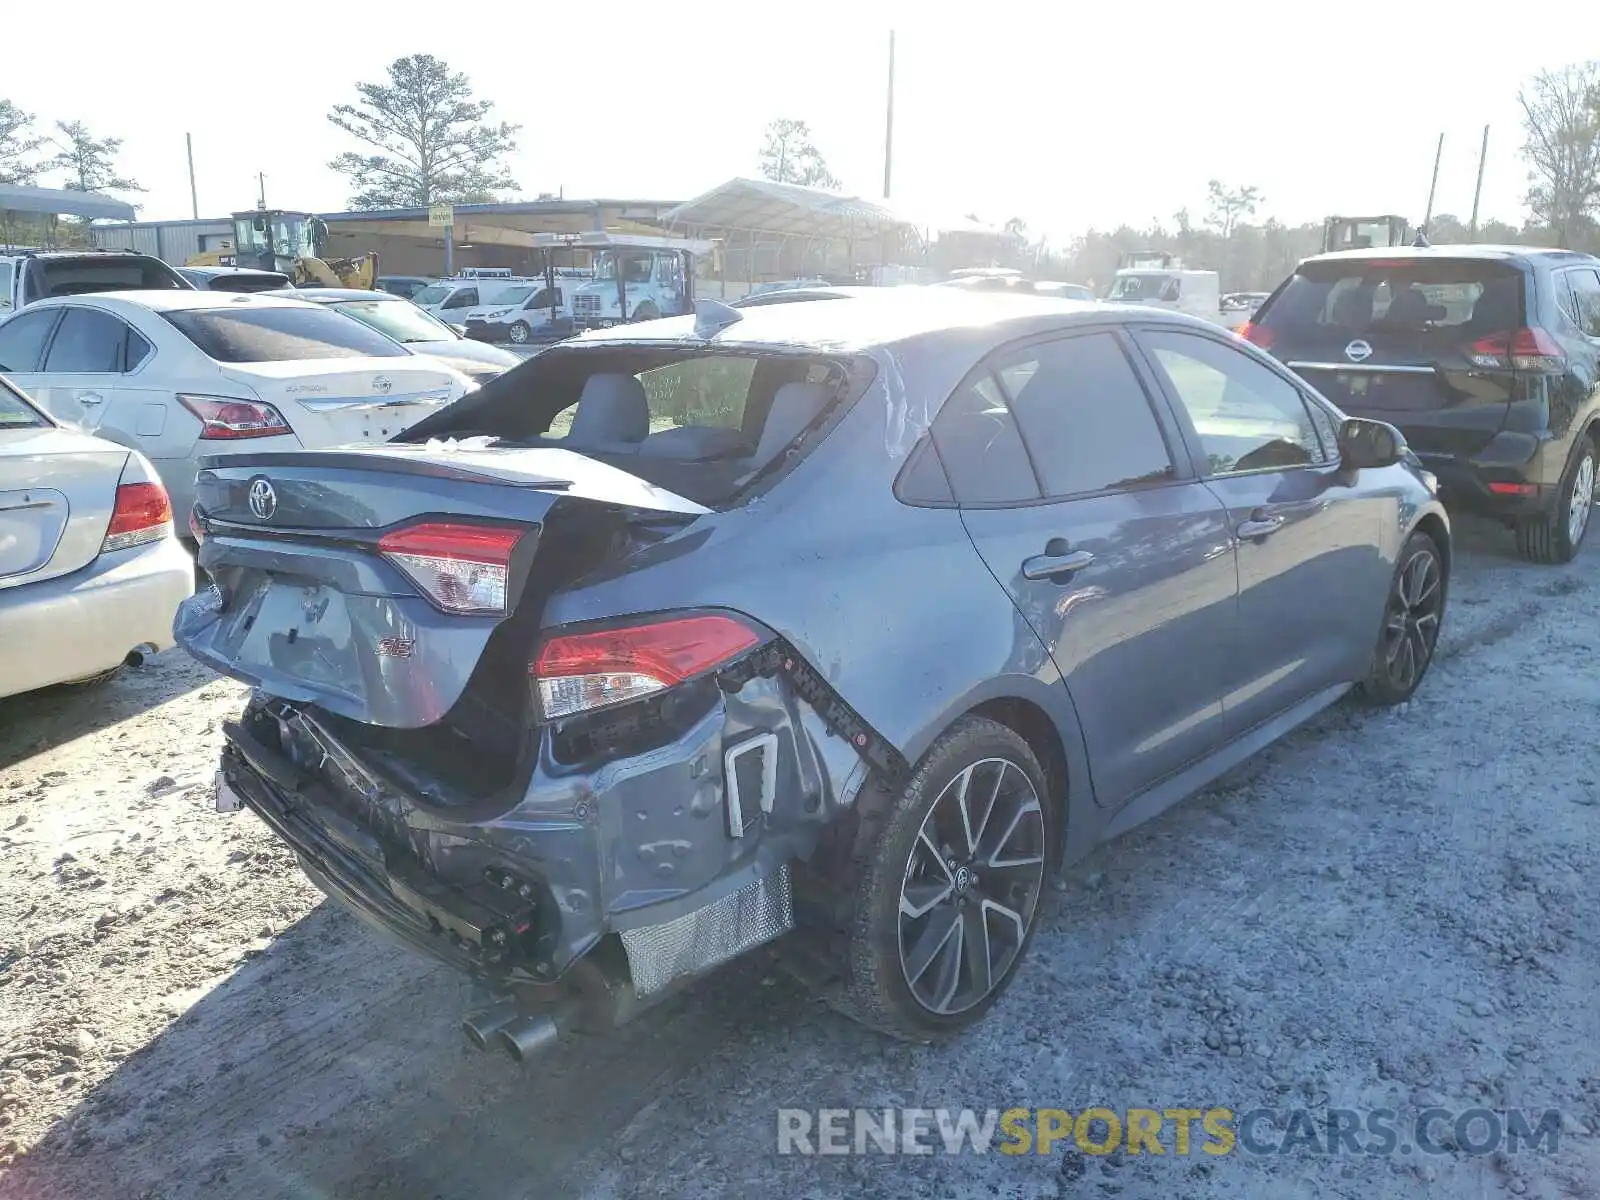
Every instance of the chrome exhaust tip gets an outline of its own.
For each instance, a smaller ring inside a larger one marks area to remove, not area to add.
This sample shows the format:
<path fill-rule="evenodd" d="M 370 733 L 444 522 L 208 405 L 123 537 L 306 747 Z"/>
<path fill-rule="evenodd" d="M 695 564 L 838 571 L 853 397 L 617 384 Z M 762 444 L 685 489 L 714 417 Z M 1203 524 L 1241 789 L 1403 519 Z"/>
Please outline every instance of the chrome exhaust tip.
<path fill-rule="evenodd" d="M 479 1051 L 489 1050 L 497 1032 L 519 1017 L 519 1012 L 515 1004 L 505 1001 L 470 1015 L 462 1022 L 462 1029 L 469 1043 Z"/>
<path fill-rule="evenodd" d="M 157 653 L 157 649 L 153 644 L 143 643 L 131 649 L 125 657 L 124 664 L 131 668 L 138 668 L 143 666 L 148 658 Z"/>
<path fill-rule="evenodd" d="M 496 1030 L 494 1037 L 497 1045 L 518 1063 L 525 1063 L 541 1052 L 555 1045 L 560 1037 L 560 1029 L 554 1017 L 547 1013 L 534 1016 L 523 1016 L 515 1018 Z"/>

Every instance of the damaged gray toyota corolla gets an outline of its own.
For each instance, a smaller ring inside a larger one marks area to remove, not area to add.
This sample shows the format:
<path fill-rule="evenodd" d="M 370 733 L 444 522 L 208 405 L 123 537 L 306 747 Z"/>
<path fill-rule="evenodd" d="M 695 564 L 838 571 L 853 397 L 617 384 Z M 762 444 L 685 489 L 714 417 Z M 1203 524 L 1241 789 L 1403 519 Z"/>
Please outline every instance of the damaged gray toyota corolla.
<path fill-rule="evenodd" d="M 1451 540 L 1432 486 L 1391 426 L 1349 420 L 1260 352 L 1210 326 L 1173 314 L 1011 296 L 895 294 L 737 311 L 703 302 L 697 316 L 608 330 L 556 346 L 384 445 L 209 457 L 199 475 L 193 525 L 214 587 L 184 607 L 176 634 L 192 655 L 256 688 L 222 753 L 218 806 L 249 806 L 295 849 L 312 880 L 376 925 L 479 978 L 502 998 L 467 1027 L 521 1057 L 568 1029 L 601 1031 L 716 965 L 769 940 L 841 1009 L 900 1038 L 931 1039 L 964 1027 L 992 1005 L 1024 957 L 1052 870 L 1199 787 L 1355 687 L 1379 704 L 1406 700 L 1427 673 L 1444 610 Z"/>

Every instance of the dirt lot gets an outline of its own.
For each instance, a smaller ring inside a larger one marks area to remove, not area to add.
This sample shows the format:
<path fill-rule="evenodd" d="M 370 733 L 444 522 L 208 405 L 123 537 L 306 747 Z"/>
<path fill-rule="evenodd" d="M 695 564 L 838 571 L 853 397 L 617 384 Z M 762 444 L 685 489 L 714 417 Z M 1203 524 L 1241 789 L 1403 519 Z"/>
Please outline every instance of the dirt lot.
<path fill-rule="evenodd" d="M 1501 535 L 1465 530 L 1440 662 L 1408 711 L 1375 715 L 1341 705 L 1213 789 L 1079 866 L 1055 898 L 1028 965 L 985 1025 L 938 1050 L 890 1045 L 822 1010 L 761 960 L 738 964 L 612 1039 L 565 1046 L 528 1069 L 467 1050 L 456 1025 L 470 998 L 458 979 L 376 939 L 316 895 L 253 817 L 210 812 L 210 778 L 221 722 L 242 695 L 172 653 L 99 691 L 0 703 L 0 1157 L 0 1195 L 11 1200 L 100 1200 L 105 1197 L 788 1197 L 841 1195 L 1215 1197 L 1592 1196 L 1600 1171 L 1600 960 L 1596 944 L 1597 789 L 1595 631 L 1600 625 L 1600 548 L 1569 569 L 1523 568 Z M 782 1106 L 1093 1106 L 1353 1107 L 1560 1108 L 1567 1116 L 1557 1153 L 1111 1157 L 779 1157 L 774 1114 Z"/>

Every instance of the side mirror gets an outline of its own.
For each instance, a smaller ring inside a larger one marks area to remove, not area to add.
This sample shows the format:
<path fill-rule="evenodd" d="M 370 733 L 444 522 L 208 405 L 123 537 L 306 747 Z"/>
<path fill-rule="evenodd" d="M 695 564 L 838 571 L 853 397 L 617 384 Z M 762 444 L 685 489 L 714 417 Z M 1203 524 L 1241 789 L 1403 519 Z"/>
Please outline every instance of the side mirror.
<path fill-rule="evenodd" d="M 1384 422 L 1361 418 L 1347 418 L 1339 430 L 1338 444 L 1343 465 L 1350 469 L 1377 468 L 1393 466 L 1402 460 L 1406 447 L 1404 437 L 1397 428 Z"/>
<path fill-rule="evenodd" d="M 449 328 L 456 333 L 459 338 L 464 338 L 467 333 L 467 329 L 465 325 L 450 323 Z"/>

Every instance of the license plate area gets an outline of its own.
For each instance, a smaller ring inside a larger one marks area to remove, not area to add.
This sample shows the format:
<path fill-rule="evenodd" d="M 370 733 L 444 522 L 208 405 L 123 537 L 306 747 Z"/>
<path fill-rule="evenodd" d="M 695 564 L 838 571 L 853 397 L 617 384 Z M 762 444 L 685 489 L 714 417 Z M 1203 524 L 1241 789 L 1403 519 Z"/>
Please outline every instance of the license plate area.
<path fill-rule="evenodd" d="M 352 685 L 362 679 L 364 672 L 344 595 L 335 588 L 312 581 L 267 576 L 236 606 L 226 635 L 232 661 L 242 669 L 267 668 L 273 676 L 292 678 L 320 690 L 357 695 Z"/>

